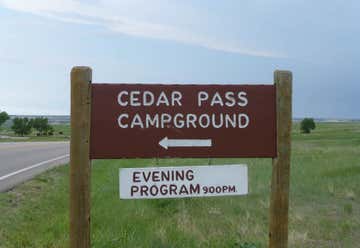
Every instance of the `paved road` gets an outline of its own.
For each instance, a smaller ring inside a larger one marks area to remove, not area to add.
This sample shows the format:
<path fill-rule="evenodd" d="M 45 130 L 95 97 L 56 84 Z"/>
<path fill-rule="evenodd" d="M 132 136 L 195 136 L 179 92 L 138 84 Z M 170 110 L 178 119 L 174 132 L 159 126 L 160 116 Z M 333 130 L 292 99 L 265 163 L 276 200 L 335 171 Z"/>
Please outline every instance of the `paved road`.
<path fill-rule="evenodd" d="M 14 142 L 4 143 L 0 142 L 0 192 L 10 189 L 16 185 L 27 180 L 44 171 L 55 166 L 69 162 L 69 142 Z"/>

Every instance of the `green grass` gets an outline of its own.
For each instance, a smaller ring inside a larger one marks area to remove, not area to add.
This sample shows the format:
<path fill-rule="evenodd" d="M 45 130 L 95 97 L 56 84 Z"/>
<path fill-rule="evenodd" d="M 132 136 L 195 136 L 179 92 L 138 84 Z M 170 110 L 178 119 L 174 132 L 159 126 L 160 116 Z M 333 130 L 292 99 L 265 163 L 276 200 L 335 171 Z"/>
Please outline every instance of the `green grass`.
<path fill-rule="evenodd" d="M 271 159 L 213 159 L 211 164 L 234 163 L 246 163 L 249 167 L 249 196 L 179 199 L 145 200 L 120 200 L 118 194 L 118 168 L 124 167 L 162 166 L 208 164 L 208 159 L 161 159 L 157 162 L 154 158 L 142 160 L 98 160 L 93 162 L 92 173 L 92 191 L 91 230 L 92 247 L 234 247 L 241 248 L 266 247 L 268 239 L 270 176 L 271 178 Z M 316 130 L 308 135 L 299 133 L 298 126 L 294 124 L 291 175 L 290 200 L 289 247 L 359 247 L 360 239 L 360 123 L 333 123 L 331 124 L 319 124 Z M 57 168 L 41 175 L 9 192 L 0 194 L 0 247 L 68 247 L 68 166 Z"/>
<path fill-rule="evenodd" d="M 13 137 L 11 138 L 2 138 L 1 137 L 0 142 L 19 142 L 30 141 L 28 142 L 35 141 L 65 141 L 69 140 L 70 134 L 70 125 L 62 124 L 54 124 L 56 125 L 52 125 L 54 129 L 54 135 L 50 136 L 37 136 L 37 134 L 36 130 L 33 130 L 31 134 L 27 136 L 23 137 L 20 137 L 14 134 L 14 132 L 8 127 L 2 127 L 2 129 L 0 129 L 0 135 L 3 135 Z"/>

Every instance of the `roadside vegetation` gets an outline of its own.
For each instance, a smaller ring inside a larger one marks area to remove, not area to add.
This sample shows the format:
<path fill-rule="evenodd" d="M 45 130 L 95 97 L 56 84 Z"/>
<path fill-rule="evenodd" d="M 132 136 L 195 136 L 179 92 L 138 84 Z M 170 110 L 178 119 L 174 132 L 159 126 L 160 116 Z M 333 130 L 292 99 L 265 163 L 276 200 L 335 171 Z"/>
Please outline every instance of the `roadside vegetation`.
<path fill-rule="evenodd" d="M 15 134 L 20 136 L 29 135 L 32 131 L 33 129 L 36 130 L 36 135 L 39 136 L 50 136 L 54 135 L 54 128 L 49 124 L 48 119 L 43 117 L 31 118 L 23 118 L 17 117 L 12 120 L 13 123 L 11 127 Z"/>
<path fill-rule="evenodd" d="M 3 111 L 0 110 L 0 128 L 1 130 L 1 126 L 9 119 L 9 114 L 8 116 L 7 112 Z"/>
<path fill-rule="evenodd" d="M 223 247 L 245 248 L 266 247 L 268 238 L 269 199 L 271 171 L 271 159 L 213 159 L 210 164 L 246 163 L 249 168 L 249 196 L 150 200 L 120 200 L 118 190 L 118 168 L 124 167 L 166 166 L 185 165 L 201 165 L 208 164 L 208 159 L 123 159 L 121 160 L 93 160 L 92 168 L 91 219 L 92 223 L 91 230 L 92 247 L 116 248 L 121 247 Z M 359 247 L 360 239 L 360 123 L 318 123 L 316 128 L 309 134 L 300 133 L 300 122 L 293 125 L 290 201 L 289 247 Z M 54 169 L 35 178 L 6 193 L 0 193 L 0 247 L 12 248 L 23 247 L 68 247 L 69 167 L 65 166 Z"/>
<path fill-rule="evenodd" d="M 315 122 L 313 118 L 304 118 L 300 123 L 300 129 L 302 133 L 309 133 L 316 128 Z"/>
<path fill-rule="evenodd" d="M 30 118 L 21 118 L 17 117 L 12 119 L 10 124 L 1 126 L 0 127 L 0 142 L 25 141 L 62 141 L 69 140 L 70 136 L 70 126 L 66 124 L 50 124 L 47 118 L 42 117 Z M 1 120 L 1 112 L 0 114 L 0 122 Z"/>

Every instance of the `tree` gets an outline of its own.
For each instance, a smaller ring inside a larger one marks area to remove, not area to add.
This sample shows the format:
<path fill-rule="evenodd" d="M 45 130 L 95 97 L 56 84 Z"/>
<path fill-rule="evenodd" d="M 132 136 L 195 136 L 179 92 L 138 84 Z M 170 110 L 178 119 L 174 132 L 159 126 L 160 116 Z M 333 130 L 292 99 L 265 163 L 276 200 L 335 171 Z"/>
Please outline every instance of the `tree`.
<path fill-rule="evenodd" d="M 1 112 L 0 113 L 0 126 L 4 123 L 9 119 L 9 115 L 4 111 L 3 111 Z"/>
<path fill-rule="evenodd" d="M 48 122 L 48 118 L 41 117 L 37 117 L 37 118 L 32 119 L 32 124 L 34 128 L 38 131 L 40 135 L 49 135 L 49 133 L 53 133 L 53 129 L 51 125 Z"/>
<path fill-rule="evenodd" d="M 32 125 L 32 120 L 31 120 L 27 118 L 20 118 L 16 117 L 18 118 L 14 118 L 12 127 L 11 128 L 15 133 L 16 134 L 22 136 L 27 135 L 31 133 Z"/>
<path fill-rule="evenodd" d="M 313 118 L 305 118 L 301 121 L 300 126 L 300 128 L 302 133 L 310 133 L 312 129 L 313 130 L 314 130 L 316 126 Z"/>
<path fill-rule="evenodd" d="M 53 126 L 49 125 L 49 128 L 47 132 L 47 135 L 51 136 L 54 135 L 55 130 L 54 130 Z"/>

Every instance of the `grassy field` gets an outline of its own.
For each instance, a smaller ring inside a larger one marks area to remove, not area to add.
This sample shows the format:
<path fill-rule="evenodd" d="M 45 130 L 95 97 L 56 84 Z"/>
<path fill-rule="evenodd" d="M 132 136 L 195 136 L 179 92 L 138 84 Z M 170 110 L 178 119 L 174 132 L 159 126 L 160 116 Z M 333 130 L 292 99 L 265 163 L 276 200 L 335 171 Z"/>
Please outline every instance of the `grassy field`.
<path fill-rule="evenodd" d="M 157 164 L 156 160 L 99 160 L 93 162 L 92 173 L 92 210 L 91 214 L 92 224 L 91 229 L 92 247 L 224 247 L 266 247 L 267 243 L 270 183 L 271 173 L 271 159 L 213 159 L 211 164 L 236 163 L 246 163 L 249 167 L 249 196 L 231 197 L 150 200 L 120 200 L 118 194 L 118 167 L 153 166 Z M 360 123 L 334 123 L 332 124 L 319 124 L 316 130 L 308 135 L 300 134 L 297 125 L 294 126 L 291 178 L 289 238 L 290 247 L 359 247 L 360 241 Z M 68 175 L 69 171 L 67 166 L 47 172 L 9 192 L 0 194 L 0 247 L 68 247 Z M 208 159 L 167 159 L 158 161 L 159 166 L 207 164 Z"/>
<path fill-rule="evenodd" d="M 2 127 L 0 130 L 0 136 L 9 136 L 9 138 L 0 138 L 0 142 L 14 142 L 35 141 L 60 141 L 69 140 L 70 134 L 70 125 L 60 124 L 54 124 L 56 125 L 52 125 L 54 129 L 54 135 L 50 136 L 37 136 L 36 134 L 36 130 L 33 130 L 31 134 L 27 136 L 23 137 L 20 137 L 14 134 L 14 132 L 8 127 Z"/>

